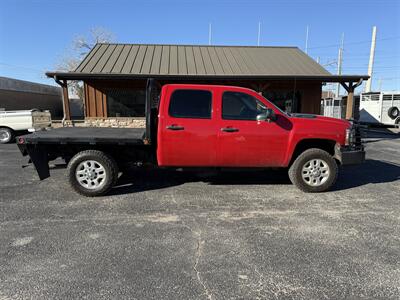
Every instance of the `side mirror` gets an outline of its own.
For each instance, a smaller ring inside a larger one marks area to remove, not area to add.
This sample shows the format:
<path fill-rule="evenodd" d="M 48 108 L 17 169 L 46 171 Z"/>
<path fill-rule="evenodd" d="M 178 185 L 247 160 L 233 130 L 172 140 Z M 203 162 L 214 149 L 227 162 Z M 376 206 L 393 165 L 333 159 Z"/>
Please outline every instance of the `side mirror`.
<path fill-rule="evenodd" d="M 273 110 L 269 108 L 263 113 L 256 116 L 257 121 L 276 121 L 276 116 Z"/>

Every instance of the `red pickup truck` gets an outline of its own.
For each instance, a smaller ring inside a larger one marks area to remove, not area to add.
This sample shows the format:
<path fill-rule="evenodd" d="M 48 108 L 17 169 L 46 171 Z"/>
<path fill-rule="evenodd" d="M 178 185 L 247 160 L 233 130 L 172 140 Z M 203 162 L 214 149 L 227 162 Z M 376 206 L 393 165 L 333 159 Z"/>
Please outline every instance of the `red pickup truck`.
<path fill-rule="evenodd" d="M 277 167 L 288 168 L 290 180 L 301 190 L 307 192 L 322 192 L 330 189 L 337 179 L 339 165 L 357 164 L 364 162 L 365 154 L 357 126 L 348 121 L 314 115 L 285 113 L 255 91 L 245 88 L 229 86 L 185 84 L 172 84 L 164 85 L 159 94 L 153 80 L 148 80 L 146 97 L 146 127 L 133 129 L 123 128 L 63 128 L 40 132 L 18 138 L 17 143 L 23 155 L 29 155 L 41 180 L 50 176 L 48 162 L 62 156 L 68 164 L 68 178 L 71 185 L 77 192 L 87 196 L 96 196 L 106 194 L 117 181 L 119 173 L 126 165 L 134 163 L 138 166 L 152 164 L 158 167 L 183 168 L 187 167 L 212 168 L 264 168 Z"/>

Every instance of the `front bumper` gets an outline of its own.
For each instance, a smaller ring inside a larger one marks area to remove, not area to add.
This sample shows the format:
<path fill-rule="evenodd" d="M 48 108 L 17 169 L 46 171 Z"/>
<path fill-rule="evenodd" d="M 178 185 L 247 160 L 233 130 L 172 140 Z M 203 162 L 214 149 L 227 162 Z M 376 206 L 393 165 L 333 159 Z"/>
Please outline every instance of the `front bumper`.
<path fill-rule="evenodd" d="M 363 147 L 362 146 L 357 148 L 343 147 L 336 147 L 335 150 L 335 158 L 339 160 L 342 166 L 343 165 L 353 165 L 360 164 L 365 162 L 365 152 Z"/>

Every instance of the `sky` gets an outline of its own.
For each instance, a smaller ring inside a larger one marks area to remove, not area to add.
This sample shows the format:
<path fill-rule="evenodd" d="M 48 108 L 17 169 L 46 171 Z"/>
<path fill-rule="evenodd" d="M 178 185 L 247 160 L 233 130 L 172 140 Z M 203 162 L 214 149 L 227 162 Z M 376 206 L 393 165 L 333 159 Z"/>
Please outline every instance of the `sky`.
<path fill-rule="evenodd" d="M 367 74 L 372 31 L 372 26 L 377 26 L 377 38 L 373 80 L 372 85 L 373 90 L 400 90 L 400 0 L 274 0 L 270 1 L 252 0 L 206 0 L 202 1 L 184 0 L 150 0 L 144 1 L 109 0 L 0 0 L 0 76 L 8 77 L 55 85 L 54 81 L 44 75 L 45 71 L 54 70 L 61 60 L 72 53 L 72 42 L 77 36 L 86 35 L 91 29 L 101 27 L 113 33 L 115 37 L 115 42 L 130 43 L 209 44 L 209 24 L 212 23 L 212 45 L 257 45 L 258 25 L 261 21 L 261 45 L 270 46 L 296 46 L 305 51 L 306 37 L 306 28 L 309 27 L 308 54 L 323 65 L 330 73 L 337 73 L 337 58 L 342 34 L 344 34 L 344 44 L 342 74 Z"/>

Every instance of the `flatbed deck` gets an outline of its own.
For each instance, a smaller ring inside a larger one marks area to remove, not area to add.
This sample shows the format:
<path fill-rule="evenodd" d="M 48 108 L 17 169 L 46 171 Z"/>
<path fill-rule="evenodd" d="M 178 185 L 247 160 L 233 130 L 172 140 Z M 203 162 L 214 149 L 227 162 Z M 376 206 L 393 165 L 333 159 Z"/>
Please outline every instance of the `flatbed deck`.
<path fill-rule="evenodd" d="M 34 132 L 34 133 L 22 136 L 26 144 L 74 144 L 78 143 L 97 144 L 142 145 L 144 144 L 145 128 L 115 128 L 93 127 L 64 127 L 62 128 L 56 128 L 43 131 Z"/>

